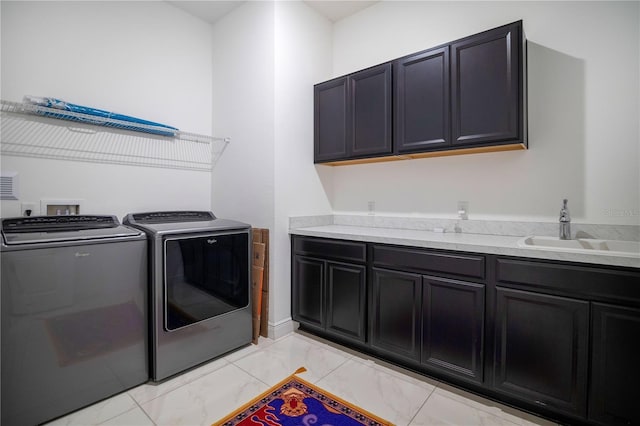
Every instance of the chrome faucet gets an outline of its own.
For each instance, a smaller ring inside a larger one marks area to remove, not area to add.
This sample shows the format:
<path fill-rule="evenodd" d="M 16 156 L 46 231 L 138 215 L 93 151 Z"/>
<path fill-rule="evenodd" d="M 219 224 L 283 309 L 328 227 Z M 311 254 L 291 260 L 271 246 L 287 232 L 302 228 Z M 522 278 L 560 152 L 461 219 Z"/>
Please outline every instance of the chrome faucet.
<path fill-rule="evenodd" d="M 562 240 L 567 240 L 571 239 L 571 235 L 570 224 L 571 220 L 569 211 L 567 205 L 568 199 L 563 199 L 563 206 L 560 211 L 559 224 L 559 238 Z"/>

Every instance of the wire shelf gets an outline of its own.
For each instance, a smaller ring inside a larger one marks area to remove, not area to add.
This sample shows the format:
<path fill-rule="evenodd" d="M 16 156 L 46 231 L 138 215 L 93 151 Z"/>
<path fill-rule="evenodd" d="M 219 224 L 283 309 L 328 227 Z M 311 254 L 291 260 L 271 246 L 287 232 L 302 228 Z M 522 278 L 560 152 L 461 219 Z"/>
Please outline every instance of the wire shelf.
<path fill-rule="evenodd" d="M 0 153 L 4 155 L 43 158 L 102 163 L 206 171 L 211 171 L 231 139 L 178 131 L 169 136 L 164 136 L 159 132 L 166 132 L 166 128 L 111 119 L 30 104 L 1 100 Z"/>

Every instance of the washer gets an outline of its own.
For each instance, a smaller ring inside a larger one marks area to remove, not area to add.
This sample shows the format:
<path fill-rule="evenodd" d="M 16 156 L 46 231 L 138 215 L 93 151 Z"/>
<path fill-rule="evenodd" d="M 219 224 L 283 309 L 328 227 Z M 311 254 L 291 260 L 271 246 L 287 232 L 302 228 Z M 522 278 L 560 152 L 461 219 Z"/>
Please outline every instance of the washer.
<path fill-rule="evenodd" d="M 155 381 L 160 381 L 250 343 L 252 338 L 250 295 L 250 257 L 251 227 L 245 223 L 217 218 L 209 211 L 170 211 L 127 214 L 122 222 L 146 233 L 149 241 L 151 316 L 151 378 Z"/>
<path fill-rule="evenodd" d="M 1 268 L 1 424 L 6 425 L 32 425 L 48 421 L 148 381 L 148 343 L 147 240 L 142 232 L 121 225 L 115 216 L 81 215 L 77 216 L 48 216 L 2 219 Z"/>

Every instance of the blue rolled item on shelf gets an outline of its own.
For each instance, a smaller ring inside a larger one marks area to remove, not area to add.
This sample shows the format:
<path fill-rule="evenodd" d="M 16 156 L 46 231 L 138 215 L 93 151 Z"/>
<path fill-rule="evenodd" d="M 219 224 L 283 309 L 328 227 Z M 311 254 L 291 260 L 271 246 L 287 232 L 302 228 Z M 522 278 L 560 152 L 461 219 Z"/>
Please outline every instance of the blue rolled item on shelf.
<path fill-rule="evenodd" d="M 53 112 L 45 110 L 41 110 L 35 111 L 40 115 L 105 126 L 120 128 L 129 130 L 174 137 L 179 130 L 174 127 L 129 116 L 84 106 L 69 103 L 59 99 L 47 97 L 24 96 L 24 102 L 31 104 L 59 110 L 61 112 Z M 69 114 L 65 114 L 65 111 L 96 117 L 96 120 L 90 118 Z"/>

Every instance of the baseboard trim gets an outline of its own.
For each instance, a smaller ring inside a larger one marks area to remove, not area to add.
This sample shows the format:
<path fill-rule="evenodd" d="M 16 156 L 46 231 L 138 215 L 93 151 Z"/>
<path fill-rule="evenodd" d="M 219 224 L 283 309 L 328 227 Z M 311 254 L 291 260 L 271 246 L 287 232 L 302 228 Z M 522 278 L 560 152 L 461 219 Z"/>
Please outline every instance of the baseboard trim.
<path fill-rule="evenodd" d="M 275 340 L 280 338 L 294 331 L 296 327 L 292 319 L 287 317 L 287 319 L 279 321 L 275 323 L 268 323 L 268 337 Z"/>

